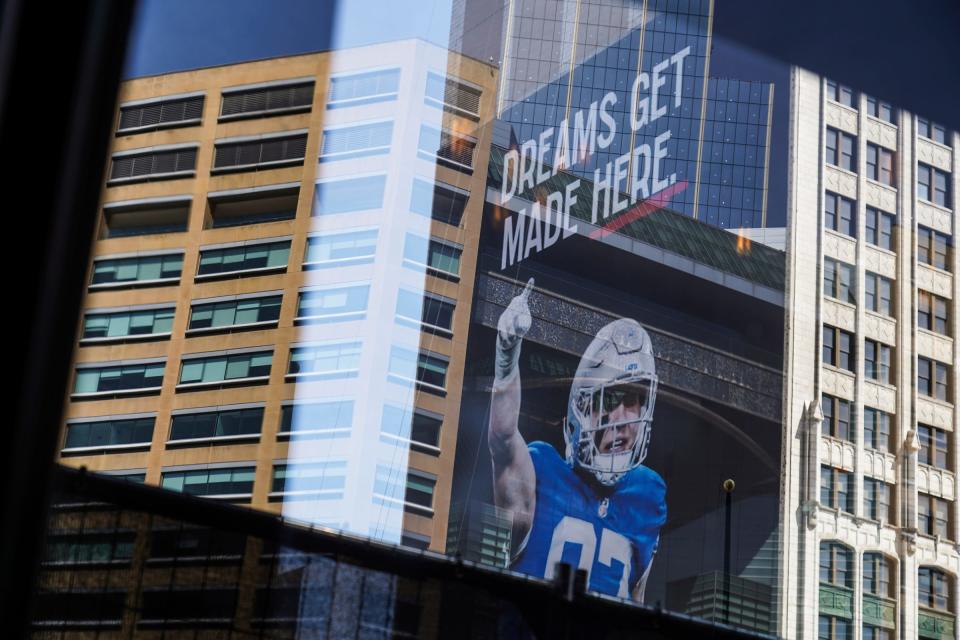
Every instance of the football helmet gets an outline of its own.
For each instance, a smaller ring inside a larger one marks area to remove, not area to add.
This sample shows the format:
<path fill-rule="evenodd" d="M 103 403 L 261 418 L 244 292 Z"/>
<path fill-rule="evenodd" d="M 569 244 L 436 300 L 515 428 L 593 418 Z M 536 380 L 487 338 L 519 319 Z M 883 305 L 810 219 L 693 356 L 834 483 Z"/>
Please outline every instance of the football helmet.
<path fill-rule="evenodd" d="M 570 389 L 567 417 L 564 424 L 567 463 L 574 467 L 579 466 L 593 474 L 602 485 L 613 485 L 626 473 L 642 464 L 647 454 L 658 381 L 649 333 L 634 319 L 621 318 L 602 327 L 583 354 Z"/>

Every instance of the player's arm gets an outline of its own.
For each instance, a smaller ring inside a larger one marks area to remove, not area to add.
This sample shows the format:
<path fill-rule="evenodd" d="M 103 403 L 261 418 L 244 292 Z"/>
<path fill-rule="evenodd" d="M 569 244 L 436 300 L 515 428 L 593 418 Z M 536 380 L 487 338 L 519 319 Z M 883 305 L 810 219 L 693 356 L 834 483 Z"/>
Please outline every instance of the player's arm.
<path fill-rule="evenodd" d="M 634 601 L 640 604 L 644 602 L 646 584 L 656 555 L 656 551 L 659 546 L 659 536 L 654 547 L 654 551 L 638 582 L 632 591 L 631 595 Z"/>
<path fill-rule="evenodd" d="M 488 439 L 493 465 L 494 495 L 496 505 L 513 512 L 513 540 L 517 543 L 525 538 L 531 528 L 535 506 L 535 472 L 529 450 L 518 428 L 521 394 L 520 378 L 518 365 L 521 343 L 531 324 L 528 300 L 534 281 L 531 277 L 521 294 L 513 299 L 498 321 L 494 384 L 492 388 Z"/>

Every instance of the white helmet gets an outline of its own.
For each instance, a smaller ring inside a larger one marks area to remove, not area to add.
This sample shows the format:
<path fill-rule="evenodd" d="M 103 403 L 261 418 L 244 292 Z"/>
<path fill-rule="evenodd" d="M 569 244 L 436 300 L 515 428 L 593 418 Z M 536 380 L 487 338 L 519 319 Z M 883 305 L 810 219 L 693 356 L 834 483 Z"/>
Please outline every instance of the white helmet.
<path fill-rule="evenodd" d="M 626 473 L 640 465 L 647 454 L 658 380 L 649 335 L 639 323 L 633 319 L 621 318 L 602 327 L 584 353 L 571 386 L 564 430 L 567 462 L 573 467 L 579 466 L 594 474 L 599 482 L 605 485 L 613 485 Z M 621 448 L 618 444 L 617 434 L 628 425 L 637 425 L 632 444 Z M 601 446 L 608 429 L 616 429 L 610 432 L 610 449 L 603 453 Z"/>

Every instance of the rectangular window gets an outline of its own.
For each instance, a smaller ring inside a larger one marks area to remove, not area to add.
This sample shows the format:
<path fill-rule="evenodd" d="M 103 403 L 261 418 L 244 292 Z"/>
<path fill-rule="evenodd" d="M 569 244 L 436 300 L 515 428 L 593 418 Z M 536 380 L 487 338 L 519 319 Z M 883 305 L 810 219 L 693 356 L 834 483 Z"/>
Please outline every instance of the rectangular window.
<path fill-rule="evenodd" d="M 97 260 L 94 263 L 91 284 L 91 288 L 129 285 L 145 285 L 176 282 L 180 277 L 183 264 L 183 253 L 172 253 L 171 254 L 140 256 L 135 257 Z"/>
<path fill-rule="evenodd" d="M 918 162 L 917 175 L 917 195 L 920 200 L 927 201 L 949 209 L 952 205 L 951 190 L 951 178 L 950 174 L 934 167 Z"/>
<path fill-rule="evenodd" d="M 115 203 L 108 203 L 103 206 L 103 219 L 104 223 L 101 233 L 101 238 L 114 238 L 185 232 L 188 226 L 191 198 L 175 196 L 170 198 L 151 198 Z"/>
<path fill-rule="evenodd" d="M 950 271 L 950 252 L 952 241 L 951 236 L 937 232 L 931 229 L 918 225 L 917 231 L 918 239 L 918 252 L 917 257 L 918 261 L 946 271 Z"/>
<path fill-rule="evenodd" d="M 161 486 L 166 489 L 190 495 L 223 499 L 248 499 L 252 494 L 255 471 L 255 466 L 244 466 L 218 469 L 206 469 L 183 471 L 166 471 L 161 474 Z"/>
<path fill-rule="evenodd" d="M 823 325 L 823 346 L 822 353 L 823 363 L 844 369 L 853 372 L 855 360 L 853 342 L 853 334 L 828 325 Z"/>
<path fill-rule="evenodd" d="M 917 117 L 917 123 L 918 135 L 943 145 L 950 146 L 949 138 L 946 129 L 942 126 L 931 122 L 923 118 Z"/>
<path fill-rule="evenodd" d="M 920 446 L 918 453 L 918 462 L 927 465 L 943 469 L 949 469 L 950 433 L 946 431 L 928 425 L 918 424 L 917 433 Z"/>
<path fill-rule="evenodd" d="M 460 225 L 469 197 L 469 191 L 441 183 L 431 183 L 419 178 L 415 178 L 413 184 L 410 209 L 414 212 L 454 226 Z"/>
<path fill-rule="evenodd" d="M 887 384 L 892 384 L 892 347 L 876 341 L 866 339 L 864 342 L 864 375 L 868 378 Z"/>
<path fill-rule="evenodd" d="M 892 563 L 880 553 L 874 552 L 866 552 L 863 556 L 862 584 L 864 592 L 871 595 L 890 598 L 895 597 L 891 589 L 892 585 L 891 581 Z"/>
<path fill-rule="evenodd" d="M 868 407 L 864 407 L 864 435 L 865 445 L 872 449 L 883 452 L 889 452 L 893 451 L 891 436 L 891 428 L 892 418 L 891 414 L 882 411 L 878 409 Z"/>
<path fill-rule="evenodd" d="M 179 385 L 214 385 L 227 383 L 248 382 L 265 380 L 269 377 L 273 352 L 269 351 L 252 352 L 220 355 L 204 357 L 194 357 L 184 356 L 181 367 Z"/>
<path fill-rule="evenodd" d="M 444 275 L 459 277 L 460 263 L 462 248 L 437 240 L 425 238 L 411 234 L 407 234 L 404 249 L 404 261 L 407 265 L 417 267 L 424 267 L 434 275 Z"/>
<path fill-rule="evenodd" d="M 399 89 L 400 69 L 387 69 L 334 77 L 330 79 L 328 95 L 327 109 L 355 106 L 377 102 L 389 101 L 397 99 Z"/>
<path fill-rule="evenodd" d="M 455 307 L 453 301 L 426 293 L 415 293 L 401 288 L 398 292 L 396 311 L 397 320 L 402 323 L 428 329 L 438 329 L 448 333 L 452 331 L 453 314 Z"/>
<path fill-rule="evenodd" d="M 391 351 L 388 367 L 389 375 L 402 381 L 415 382 L 429 390 L 445 392 L 446 375 L 449 362 L 445 357 L 416 352 L 394 346 Z"/>
<path fill-rule="evenodd" d="M 950 509 L 952 505 L 949 501 L 920 492 L 917 494 L 918 506 L 917 518 L 919 531 L 928 535 L 940 537 L 952 541 Z"/>
<path fill-rule="evenodd" d="M 867 143 L 867 158 L 866 162 L 867 174 L 867 178 L 889 186 L 895 186 L 894 152 L 879 146 L 872 143 Z"/>
<path fill-rule="evenodd" d="M 853 442 L 854 438 L 854 432 L 851 416 L 851 402 L 825 394 L 822 394 L 821 409 L 823 413 L 822 434 Z"/>
<path fill-rule="evenodd" d="M 298 461 L 294 463 L 274 465 L 270 497 L 304 497 L 328 499 L 338 499 L 343 497 L 346 480 L 347 463 L 343 461 L 332 461 L 314 462 Z"/>
<path fill-rule="evenodd" d="M 850 88 L 827 79 L 826 86 L 827 99 L 855 109 L 857 108 L 857 93 Z"/>
<path fill-rule="evenodd" d="M 295 347 L 291 349 L 287 376 L 316 376 L 325 378 L 348 377 L 353 377 L 357 375 L 359 368 L 362 342 L 347 342 L 341 343 L 304 347 Z"/>
<path fill-rule="evenodd" d="M 316 188 L 313 215 L 317 216 L 362 211 L 382 208 L 386 182 L 386 175 L 376 175 L 355 178 L 332 180 L 317 183 Z"/>
<path fill-rule="evenodd" d="M 141 338 L 170 334 L 174 315 L 174 308 L 150 309 L 109 313 L 89 313 L 84 316 L 82 340 L 86 341 L 119 339 L 136 337 Z"/>
<path fill-rule="evenodd" d="M 155 421 L 155 416 L 137 418 L 110 418 L 93 421 L 71 422 L 67 424 L 63 453 L 95 449 L 120 449 L 140 447 L 149 447 L 152 440 Z"/>
<path fill-rule="evenodd" d="M 171 127 L 199 124 L 201 121 L 205 95 L 195 95 L 176 98 L 164 98 L 144 103 L 121 105 L 117 133 L 133 133 Z"/>
<path fill-rule="evenodd" d="M 928 567 L 920 567 L 918 571 L 918 598 L 920 606 L 946 611 L 951 610 L 952 599 L 951 594 L 952 590 L 951 585 L 952 578 L 947 574 L 939 569 Z"/>
<path fill-rule="evenodd" d="M 267 87 L 225 89 L 222 93 L 222 98 L 219 121 L 233 119 L 309 111 L 312 105 L 315 84 L 313 80 L 277 83 Z"/>
<path fill-rule="evenodd" d="M 823 505 L 850 513 L 854 512 L 853 474 L 831 467 L 821 465 L 821 488 L 820 501 Z"/>
<path fill-rule="evenodd" d="M 393 130 L 393 121 L 387 121 L 332 128 L 324 130 L 320 158 L 321 162 L 331 161 L 385 154 L 389 152 Z"/>
<path fill-rule="evenodd" d="M 169 441 L 206 440 L 223 438 L 228 439 L 247 438 L 260 435 L 264 411 L 262 407 L 240 409 L 209 411 L 176 414 L 172 416 Z"/>
<path fill-rule="evenodd" d="M 949 401 L 949 365 L 923 357 L 918 357 L 918 375 L 917 388 L 919 394 L 945 401 Z"/>
<path fill-rule="evenodd" d="M 825 197 L 825 217 L 824 221 L 825 227 L 851 237 L 856 237 L 856 202 L 838 195 L 830 192 L 826 192 Z"/>
<path fill-rule="evenodd" d="M 381 423 L 381 434 L 392 440 L 410 441 L 415 445 L 425 445 L 433 452 L 439 451 L 439 440 L 442 423 L 442 416 L 420 409 L 403 408 L 392 405 L 384 405 Z"/>
<path fill-rule="evenodd" d="M 249 192 L 243 192 L 239 194 L 227 192 L 212 193 L 208 195 L 210 214 L 207 227 L 220 228 L 293 220 L 296 216 L 299 193 L 299 187 L 274 186 L 270 188 Z"/>
<path fill-rule="evenodd" d="M 868 310 L 887 316 L 893 317 L 893 281 L 883 276 L 870 272 L 865 272 L 865 305 Z"/>
<path fill-rule="evenodd" d="M 829 258 L 824 257 L 824 295 L 851 304 L 856 304 L 856 294 L 854 286 L 854 278 L 855 270 L 854 266 Z"/>
<path fill-rule="evenodd" d="M 287 267 L 291 243 L 290 239 L 276 242 L 261 242 L 215 249 L 201 249 L 197 273 L 197 277 L 206 276 L 217 276 L 237 274 L 253 271 L 282 270 Z"/>
<path fill-rule="evenodd" d="M 869 478 L 864 478 L 864 513 L 865 517 L 883 522 L 891 522 L 893 514 L 892 509 L 893 504 L 891 498 L 892 491 L 890 485 L 880 480 Z"/>
<path fill-rule="evenodd" d="M 305 156 L 308 134 L 299 132 L 292 135 L 288 134 L 262 136 L 254 139 L 231 142 L 221 141 L 215 143 L 214 160 L 211 172 L 239 171 L 270 168 L 302 164 Z"/>
<path fill-rule="evenodd" d="M 74 395 L 98 394 L 159 392 L 162 385 L 165 361 L 147 363 L 109 366 L 85 366 L 77 368 L 74 391 Z"/>
<path fill-rule="evenodd" d="M 477 142 L 474 138 L 446 130 L 442 130 L 426 125 L 421 125 L 417 154 L 424 158 L 437 161 L 437 163 L 451 168 L 469 173 L 473 172 L 473 155 Z"/>
<path fill-rule="evenodd" d="M 133 557 L 136 539 L 136 531 L 113 531 L 106 533 L 85 532 L 78 534 L 52 534 L 47 537 L 43 559 L 44 564 L 62 565 L 129 564 Z"/>
<path fill-rule="evenodd" d="M 425 96 L 425 103 L 474 120 L 479 120 L 479 114 L 481 91 L 451 78 L 446 78 L 438 74 L 430 72 L 427 77 Z"/>
<path fill-rule="evenodd" d="M 835 129 L 828 127 L 826 133 L 826 162 L 845 170 L 853 172 L 857 172 L 857 166 L 856 149 L 857 137 Z"/>
<path fill-rule="evenodd" d="M 308 290 L 300 292 L 296 318 L 296 322 L 331 322 L 355 320 L 364 318 L 366 314 L 370 287 L 366 285 L 356 285 L 317 290 Z"/>
<path fill-rule="evenodd" d="M 190 177 L 194 175 L 196 167 L 197 146 L 190 146 L 171 149 L 160 149 L 144 152 L 121 152 L 113 155 L 109 176 L 108 185 L 149 180 L 172 179 Z"/>
<path fill-rule="evenodd" d="M 343 232 L 326 235 L 308 237 L 304 265 L 309 268 L 343 266 L 373 262 L 375 257 L 378 232 L 375 228 L 370 230 Z"/>
<path fill-rule="evenodd" d="M 895 125 L 896 110 L 890 104 L 871 97 L 866 97 L 867 112 L 869 116 L 879 119 Z"/>
<path fill-rule="evenodd" d="M 918 327 L 944 335 L 949 335 L 949 318 L 948 314 L 949 300 L 923 290 L 918 290 L 918 307 L 917 316 Z"/>
<path fill-rule="evenodd" d="M 872 207 L 867 206 L 866 211 L 865 229 L 866 237 L 866 242 L 875 246 L 891 251 L 895 250 L 894 245 L 894 238 L 895 216 Z"/>
<path fill-rule="evenodd" d="M 318 402 L 300 402 L 281 406 L 280 426 L 278 435 L 295 437 L 304 436 L 313 436 L 323 438 L 345 437 L 349 435 L 352 425 L 354 404 L 352 400 L 337 400 Z"/>
<path fill-rule="evenodd" d="M 275 323 L 279 318 L 282 299 L 281 295 L 263 297 L 245 298 L 209 303 L 194 303 L 191 308 L 188 331 L 212 330 L 233 327 L 240 327 L 270 323 Z"/>

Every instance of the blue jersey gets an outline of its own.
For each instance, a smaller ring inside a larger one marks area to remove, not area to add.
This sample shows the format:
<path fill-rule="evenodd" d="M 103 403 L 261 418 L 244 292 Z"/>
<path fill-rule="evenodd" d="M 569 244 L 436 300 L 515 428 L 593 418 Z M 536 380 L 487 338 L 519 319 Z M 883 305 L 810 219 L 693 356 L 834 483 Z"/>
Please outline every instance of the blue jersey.
<path fill-rule="evenodd" d="M 528 446 L 536 476 L 536 502 L 532 525 L 525 544 L 511 567 L 515 570 L 538 577 L 552 578 L 555 564 L 561 561 L 589 572 L 589 590 L 623 598 L 630 597 L 651 561 L 656 550 L 660 529 L 666 520 L 665 483 L 656 472 L 642 465 L 623 475 L 607 492 L 574 471 L 550 444 L 534 441 Z"/>

